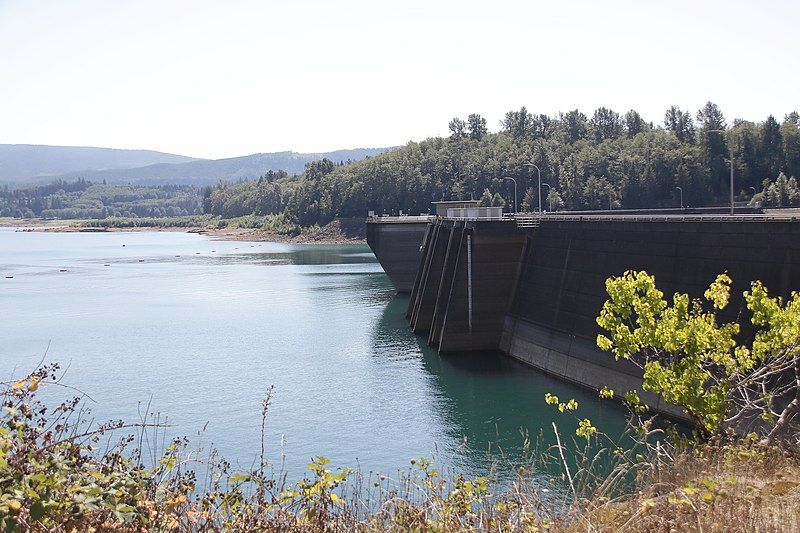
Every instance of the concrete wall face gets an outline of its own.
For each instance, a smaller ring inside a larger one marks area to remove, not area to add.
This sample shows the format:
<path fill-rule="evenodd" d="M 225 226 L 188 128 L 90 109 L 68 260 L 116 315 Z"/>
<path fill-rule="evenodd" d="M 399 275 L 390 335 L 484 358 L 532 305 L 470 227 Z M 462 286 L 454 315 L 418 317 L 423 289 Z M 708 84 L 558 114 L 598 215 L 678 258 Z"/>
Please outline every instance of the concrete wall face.
<path fill-rule="evenodd" d="M 427 221 L 417 223 L 367 223 L 367 242 L 398 293 L 409 293 L 412 289 L 421 256 L 420 247 L 427 228 Z"/>
<path fill-rule="evenodd" d="M 503 329 L 505 316 L 512 300 L 513 290 L 520 267 L 519 261 L 525 240 L 524 234 L 512 223 L 497 223 L 441 220 L 435 223 L 430 231 L 420 264 L 420 273 L 410 297 L 408 315 L 413 331 L 428 335 L 428 342 L 441 352 L 456 351 L 497 349 Z"/>
<path fill-rule="evenodd" d="M 629 270 L 644 270 L 656 277 L 657 284 L 668 298 L 677 290 L 699 298 L 719 273 L 726 272 L 734 279 L 731 302 L 720 319 L 724 321 L 749 320 L 741 295 L 753 279 L 763 281 L 772 294 L 786 296 L 800 288 L 800 223 L 775 220 L 748 221 L 670 220 L 562 220 L 545 218 L 537 228 L 521 230 L 512 222 L 438 219 L 427 226 L 368 224 L 368 242 L 398 290 L 411 290 L 407 315 L 414 331 L 427 336 L 429 344 L 441 352 L 497 349 L 557 377 L 592 388 L 610 387 L 620 392 L 641 388 L 641 374 L 633 364 L 614 361 L 611 355 L 596 348 L 595 339 L 601 331 L 595 320 L 606 298 L 605 280 Z M 677 417 L 682 413 L 644 392 L 643 399 Z M 743 326 L 742 340 L 748 340 L 754 331 Z"/>
<path fill-rule="evenodd" d="M 773 294 L 788 295 L 790 291 L 800 289 L 800 224 L 784 222 L 768 222 L 729 224 L 722 222 L 545 222 L 536 230 L 522 270 L 512 309 L 513 315 L 537 324 L 584 337 L 594 339 L 599 330 L 594 320 L 606 298 L 605 280 L 629 270 L 644 270 L 655 276 L 659 288 L 668 295 L 679 290 L 699 298 L 718 274 L 727 271 L 734 281 L 733 289 L 734 297 L 723 318 L 734 321 L 742 308 L 741 294 L 755 278 L 763 281 Z"/>
<path fill-rule="evenodd" d="M 763 281 L 772 294 L 788 295 L 791 290 L 800 290 L 800 224 L 785 222 L 726 223 L 722 222 L 588 222 L 543 222 L 531 237 L 510 312 L 506 320 L 500 348 L 514 357 L 564 379 L 595 388 L 606 386 L 622 391 L 636 388 L 641 382 L 634 366 L 614 361 L 612 356 L 596 348 L 595 339 L 601 331 L 595 320 L 606 298 L 605 280 L 629 270 L 644 270 L 656 277 L 656 282 L 668 299 L 676 290 L 699 298 L 717 275 L 726 271 L 734 280 L 731 303 L 720 318 L 724 321 L 735 321 L 740 312 L 746 311 L 741 295 L 755 278 Z M 752 336 L 752 329 L 743 328 L 742 339 Z"/>

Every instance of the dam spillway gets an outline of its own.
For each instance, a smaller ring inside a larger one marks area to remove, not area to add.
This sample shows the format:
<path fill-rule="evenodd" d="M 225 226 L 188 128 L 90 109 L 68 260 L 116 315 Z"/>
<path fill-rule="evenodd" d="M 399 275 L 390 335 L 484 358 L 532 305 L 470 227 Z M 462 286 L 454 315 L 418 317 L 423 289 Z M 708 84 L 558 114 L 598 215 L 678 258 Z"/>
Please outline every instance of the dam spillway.
<path fill-rule="evenodd" d="M 541 216 L 489 220 L 429 217 L 427 221 L 374 218 L 367 222 L 368 243 L 399 292 L 409 293 L 407 317 L 412 328 L 440 353 L 495 349 L 561 379 L 596 389 L 606 386 L 623 392 L 641 386 L 641 373 L 632 363 L 615 361 L 611 355 L 598 349 L 594 340 L 601 331 L 595 320 L 606 298 L 605 280 L 629 270 L 644 270 L 655 276 L 658 286 L 668 297 L 677 290 L 698 298 L 719 273 L 726 272 L 733 278 L 731 303 L 720 316 L 721 321 L 736 321 L 745 309 L 741 295 L 753 280 L 762 280 L 772 294 L 785 296 L 800 289 L 800 221 L 793 216 L 747 215 L 669 215 L 549 214 Z M 743 326 L 742 336 L 752 335 L 752 330 Z M 647 400 L 657 405 L 658 399 L 651 396 Z"/>

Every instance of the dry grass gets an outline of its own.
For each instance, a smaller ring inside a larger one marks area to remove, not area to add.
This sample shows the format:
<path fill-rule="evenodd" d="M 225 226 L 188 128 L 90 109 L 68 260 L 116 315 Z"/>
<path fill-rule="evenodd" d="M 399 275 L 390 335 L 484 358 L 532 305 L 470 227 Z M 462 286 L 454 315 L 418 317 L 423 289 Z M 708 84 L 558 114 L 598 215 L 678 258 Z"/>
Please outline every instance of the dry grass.
<path fill-rule="evenodd" d="M 797 456 L 773 448 L 764 450 L 757 447 L 739 444 L 730 444 L 723 446 L 708 445 L 700 449 L 691 449 L 678 454 L 672 463 L 660 470 L 653 469 L 640 479 L 634 493 L 611 501 L 590 500 L 584 510 L 580 511 L 581 525 L 568 525 L 562 522 L 557 529 L 567 531 L 613 531 L 642 532 L 646 531 L 767 532 L 800 531 L 800 461 Z"/>

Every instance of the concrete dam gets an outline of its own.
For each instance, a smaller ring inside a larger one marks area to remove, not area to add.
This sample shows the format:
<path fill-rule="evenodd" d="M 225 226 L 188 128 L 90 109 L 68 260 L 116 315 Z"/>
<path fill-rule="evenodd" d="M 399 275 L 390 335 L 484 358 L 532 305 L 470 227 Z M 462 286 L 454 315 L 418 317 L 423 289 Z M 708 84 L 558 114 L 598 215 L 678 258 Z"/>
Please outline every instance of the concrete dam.
<path fill-rule="evenodd" d="M 667 298 L 676 290 L 699 298 L 719 273 L 726 272 L 733 278 L 731 302 L 719 320 L 736 321 L 746 310 L 741 296 L 752 280 L 762 280 L 772 294 L 785 296 L 800 289 L 800 216 L 782 215 L 626 214 L 560 214 L 501 216 L 488 219 L 447 216 L 411 217 L 371 217 L 367 222 L 367 242 L 398 292 L 410 294 L 406 316 L 413 330 L 441 353 L 477 350 L 497 350 L 560 379 L 598 390 L 605 386 L 621 392 L 641 387 L 641 372 L 632 363 L 614 360 L 612 355 L 597 348 L 594 340 L 601 331 L 595 320 L 606 298 L 605 280 L 629 270 L 644 270 L 653 275 Z M 659 404 L 659 399 L 646 392 L 644 398 L 659 410 L 680 416 L 672 407 Z M 754 333 L 743 324 L 743 339 Z"/>

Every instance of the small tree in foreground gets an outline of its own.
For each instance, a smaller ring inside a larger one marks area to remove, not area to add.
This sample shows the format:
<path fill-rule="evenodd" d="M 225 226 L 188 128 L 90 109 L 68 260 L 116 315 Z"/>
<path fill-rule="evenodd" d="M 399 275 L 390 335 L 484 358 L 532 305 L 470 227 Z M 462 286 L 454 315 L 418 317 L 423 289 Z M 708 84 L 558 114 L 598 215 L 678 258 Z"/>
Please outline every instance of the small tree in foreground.
<path fill-rule="evenodd" d="M 718 324 L 716 313 L 729 305 L 731 278 L 726 274 L 719 275 L 700 299 L 690 299 L 687 294 L 675 293 L 670 304 L 656 286 L 654 277 L 644 272 L 629 271 L 621 276 L 608 279 L 605 284 L 609 297 L 596 321 L 608 334 L 598 336 L 597 343 L 601 349 L 611 351 L 615 357 L 632 361 L 643 369 L 643 389 L 661 395 L 665 401 L 684 408 L 705 438 L 731 430 L 739 432 L 746 428 L 764 437 L 767 443 L 782 439 L 797 444 L 800 436 L 798 429 L 800 406 L 800 294 L 794 291 L 788 300 L 770 297 L 762 282 L 754 281 L 743 296 L 758 332 L 750 346 L 736 342 L 741 327 L 735 323 Z"/>

